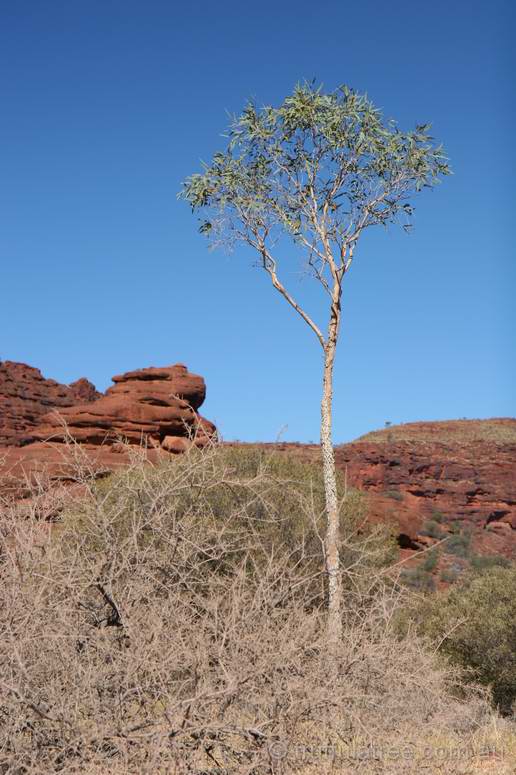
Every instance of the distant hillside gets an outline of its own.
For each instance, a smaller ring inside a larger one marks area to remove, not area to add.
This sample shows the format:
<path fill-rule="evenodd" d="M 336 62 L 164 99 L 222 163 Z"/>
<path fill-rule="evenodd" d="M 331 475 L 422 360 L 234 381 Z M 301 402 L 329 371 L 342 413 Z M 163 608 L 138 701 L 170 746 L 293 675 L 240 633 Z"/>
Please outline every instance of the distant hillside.
<path fill-rule="evenodd" d="M 516 418 L 494 418 L 485 420 L 453 420 L 429 422 L 417 422 L 391 426 L 375 431 L 369 432 L 356 440 L 360 442 L 390 443 L 399 441 L 468 443 L 480 441 L 490 441 L 502 444 L 516 444 Z"/>
<path fill-rule="evenodd" d="M 414 577 L 425 583 L 444 582 L 458 576 L 472 564 L 516 560 L 516 418 L 495 418 L 484 420 L 458 420 L 409 423 L 371 432 L 351 443 L 340 445 L 335 448 L 336 463 L 348 485 L 368 494 L 368 517 L 371 522 L 390 524 L 402 550 L 402 557 L 414 571 Z M 319 466 L 320 452 L 318 445 L 279 443 L 259 446 L 296 455 Z M 431 573 L 415 566 L 425 564 L 428 552 L 434 548 Z"/>

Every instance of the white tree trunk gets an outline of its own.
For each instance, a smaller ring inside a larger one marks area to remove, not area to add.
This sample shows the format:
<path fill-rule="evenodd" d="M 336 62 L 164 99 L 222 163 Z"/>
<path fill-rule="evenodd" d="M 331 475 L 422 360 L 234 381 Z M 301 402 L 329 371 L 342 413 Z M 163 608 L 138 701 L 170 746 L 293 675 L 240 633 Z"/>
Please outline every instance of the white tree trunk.
<path fill-rule="evenodd" d="M 340 639 L 342 631 L 342 586 L 340 572 L 339 541 L 339 510 L 336 471 L 332 435 L 333 368 L 337 341 L 338 327 L 338 317 L 330 323 L 329 334 L 324 353 L 323 392 L 321 406 L 321 444 L 327 520 L 325 542 L 325 560 L 328 579 L 328 635 L 330 643 L 336 644 Z"/>

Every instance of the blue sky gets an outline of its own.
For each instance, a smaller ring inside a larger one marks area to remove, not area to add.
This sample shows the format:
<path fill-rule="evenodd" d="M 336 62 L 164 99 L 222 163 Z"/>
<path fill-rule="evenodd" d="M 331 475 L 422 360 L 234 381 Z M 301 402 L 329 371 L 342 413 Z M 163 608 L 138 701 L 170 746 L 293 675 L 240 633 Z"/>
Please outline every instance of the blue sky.
<path fill-rule="evenodd" d="M 92 0 L 88 2 L 28 1 L 0 5 L 0 333 L 0 358 L 29 362 L 59 381 L 68 382 L 85 375 L 105 390 L 113 374 L 139 367 L 181 362 L 206 378 L 208 394 L 203 413 L 216 422 L 227 440 L 318 439 L 321 358 L 315 339 L 243 253 L 210 252 L 186 204 L 175 199 L 182 180 L 222 146 L 228 111 L 237 113 L 250 95 L 260 103 L 279 103 L 299 79 L 315 77 L 329 89 L 345 82 L 368 96 L 404 129 L 431 120 L 435 137 L 444 142 L 455 174 L 433 192 L 417 196 L 414 233 L 372 232 L 359 248 L 345 293 L 343 328 L 335 374 L 335 441 L 342 442 L 391 421 L 515 415 L 515 316 L 514 207 L 514 11 L 511 2 L 407 2 L 286 1 L 177 3 L 153 0 Z M 290 269 L 285 277 L 318 318 L 325 305 L 309 282 Z"/>

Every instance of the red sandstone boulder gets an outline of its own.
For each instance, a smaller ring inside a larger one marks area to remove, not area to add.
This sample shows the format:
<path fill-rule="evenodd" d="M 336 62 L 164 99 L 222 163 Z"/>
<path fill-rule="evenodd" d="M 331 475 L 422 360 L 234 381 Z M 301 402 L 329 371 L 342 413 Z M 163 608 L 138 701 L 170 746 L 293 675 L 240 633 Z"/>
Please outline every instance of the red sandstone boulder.
<path fill-rule="evenodd" d="M 39 423 L 25 438 L 26 443 L 41 441 L 65 442 L 69 438 L 86 445 L 114 445 L 124 441 L 131 444 L 163 448 L 171 452 L 183 451 L 191 443 L 202 447 L 215 432 L 214 426 L 195 412 L 205 398 L 205 384 L 202 377 L 189 373 L 185 365 L 177 364 L 172 366 L 160 368 L 151 367 L 115 376 L 112 381 L 116 384 L 107 390 L 105 395 L 91 402 L 55 410 L 41 417 Z"/>
<path fill-rule="evenodd" d="M 4 383 L 11 385 L 5 395 L 16 394 L 21 403 L 26 402 L 24 415 L 18 406 L 16 433 L 11 434 L 17 445 L 4 446 L 0 451 L 0 494 L 10 494 L 17 498 L 27 496 L 34 485 L 45 490 L 58 482 L 81 481 L 81 470 L 89 475 L 102 475 L 127 464 L 131 458 L 127 444 L 140 448 L 148 461 L 155 463 L 164 457 L 186 451 L 192 446 L 203 447 L 217 435 L 215 426 L 196 412 L 205 397 L 205 384 L 202 377 L 189 373 L 183 364 L 160 368 L 141 369 L 114 377 L 114 384 L 105 395 L 99 394 L 87 380 L 82 379 L 68 387 L 43 378 L 38 370 L 21 364 L 9 364 L 9 369 L 4 369 Z M 1 413 L 9 405 L 6 400 L 0 407 L 0 422 L 10 429 L 14 426 L 11 415 Z"/>
<path fill-rule="evenodd" d="M 76 403 L 85 403 L 93 401 L 101 397 L 101 393 L 97 391 L 94 385 L 90 381 L 83 377 L 74 382 L 70 383 L 69 387 L 74 397 Z"/>
<path fill-rule="evenodd" d="M 19 445 L 22 439 L 39 421 L 42 416 L 53 408 L 63 409 L 71 406 L 79 401 L 83 402 L 92 400 L 99 395 L 92 384 L 83 378 L 70 386 L 63 385 L 53 380 L 44 378 L 39 370 L 25 364 L 8 361 L 0 362 L 0 446 Z"/>
<path fill-rule="evenodd" d="M 200 376 L 189 373 L 186 366 L 182 364 L 161 368 L 151 367 L 128 372 L 121 375 L 117 375 L 112 378 L 115 385 L 106 391 L 106 395 L 124 395 L 137 399 L 140 403 L 149 402 L 157 405 L 161 397 L 165 405 L 169 405 L 172 398 L 184 399 L 195 410 L 199 409 L 205 398 L 206 392 L 204 380 Z"/>

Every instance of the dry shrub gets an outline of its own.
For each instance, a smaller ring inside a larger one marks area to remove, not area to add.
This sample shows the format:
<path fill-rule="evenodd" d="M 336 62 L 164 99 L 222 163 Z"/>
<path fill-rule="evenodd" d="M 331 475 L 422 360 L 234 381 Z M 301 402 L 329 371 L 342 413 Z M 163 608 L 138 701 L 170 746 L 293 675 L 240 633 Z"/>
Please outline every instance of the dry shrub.
<path fill-rule="evenodd" d="M 56 523 L 42 523 L 37 495 L 21 513 L 15 504 L 4 504 L 1 523 L 0 596 L 0 772 L 21 775 L 96 773 L 130 774 L 231 773 L 412 772 L 435 760 L 436 766 L 426 772 L 466 772 L 462 758 L 443 758 L 442 748 L 479 740 L 493 720 L 481 695 L 465 703 L 451 697 L 454 678 L 411 632 L 400 641 L 392 622 L 401 594 L 381 571 L 392 550 L 385 537 L 364 529 L 360 495 L 343 493 L 346 606 L 344 636 L 337 653 L 328 654 L 325 638 L 324 585 L 320 528 L 323 508 L 321 480 L 313 469 L 280 456 L 212 447 L 153 468 L 136 456 L 130 468 L 99 482 L 80 470 L 82 498 L 68 502 Z"/>

